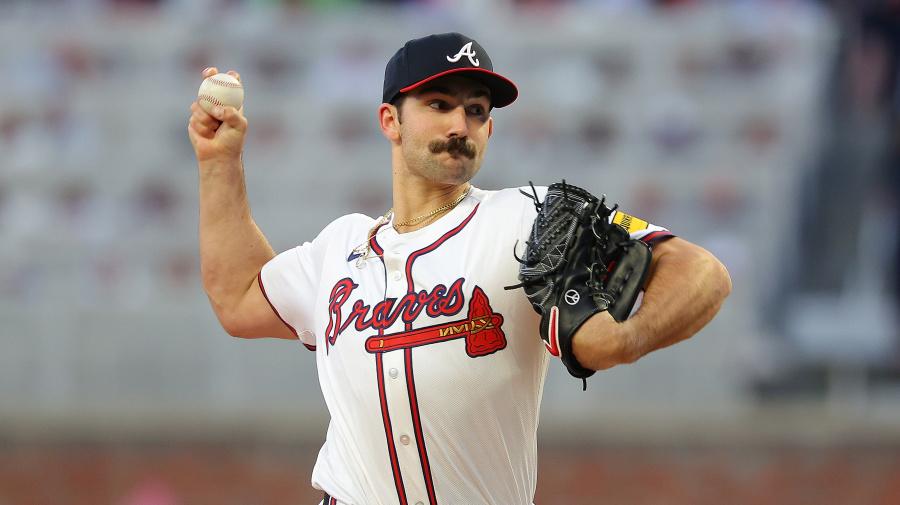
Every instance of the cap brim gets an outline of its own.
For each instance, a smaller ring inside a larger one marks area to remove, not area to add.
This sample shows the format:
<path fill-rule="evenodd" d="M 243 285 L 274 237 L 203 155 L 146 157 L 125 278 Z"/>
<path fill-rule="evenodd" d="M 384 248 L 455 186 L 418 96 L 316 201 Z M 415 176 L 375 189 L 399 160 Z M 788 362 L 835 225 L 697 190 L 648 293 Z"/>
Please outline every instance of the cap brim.
<path fill-rule="evenodd" d="M 486 70 L 474 68 L 462 68 L 458 69 L 453 69 L 440 73 L 401 89 L 398 91 L 401 93 L 407 92 L 433 80 L 447 75 L 458 74 L 471 78 L 483 84 L 488 87 L 491 93 L 491 106 L 495 108 L 500 108 L 509 105 L 515 101 L 518 95 L 518 91 L 516 86 L 513 82 L 499 74 Z"/>

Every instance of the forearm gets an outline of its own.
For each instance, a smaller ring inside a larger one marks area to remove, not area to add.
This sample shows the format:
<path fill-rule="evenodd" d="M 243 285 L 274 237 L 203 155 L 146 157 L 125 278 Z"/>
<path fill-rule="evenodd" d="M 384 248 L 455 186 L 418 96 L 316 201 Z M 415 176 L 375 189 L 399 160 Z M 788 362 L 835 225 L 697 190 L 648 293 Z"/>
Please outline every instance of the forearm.
<path fill-rule="evenodd" d="M 597 370 L 606 369 L 619 364 L 632 363 L 648 353 L 674 344 L 692 336 L 707 324 L 718 311 L 731 289 L 731 278 L 724 266 L 710 253 L 699 247 L 674 237 L 660 245 L 648 283 L 639 310 L 624 323 L 617 323 L 605 312 L 595 315 L 580 328 L 573 339 L 573 349 L 578 360 L 585 367 Z"/>
<path fill-rule="evenodd" d="M 255 285 L 255 279 L 264 264 L 274 256 L 274 252 L 252 218 L 247 198 L 241 159 L 247 128 L 247 121 L 240 110 L 230 107 L 214 107 L 207 113 L 196 101 L 191 107 L 188 133 L 198 159 L 200 208 L 199 217 L 199 240 L 202 282 L 217 316 L 229 333 L 244 333 L 246 328 L 266 327 L 272 314 Z M 217 73 L 217 68 L 211 67 L 203 71 L 204 78 Z M 228 73 L 239 79 L 237 72 Z"/>
<path fill-rule="evenodd" d="M 239 160 L 231 162 L 200 162 L 200 204 L 199 235 L 202 282 L 213 307 L 220 318 L 237 307 L 246 292 L 250 289 L 263 265 L 276 254 L 252 218 L 246 192 L 242 168 Z"/>

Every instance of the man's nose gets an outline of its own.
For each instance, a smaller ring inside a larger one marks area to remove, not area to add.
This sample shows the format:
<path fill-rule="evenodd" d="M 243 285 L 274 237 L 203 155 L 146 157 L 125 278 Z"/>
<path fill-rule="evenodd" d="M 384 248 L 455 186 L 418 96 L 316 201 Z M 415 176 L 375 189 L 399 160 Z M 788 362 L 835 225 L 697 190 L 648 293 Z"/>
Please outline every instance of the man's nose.
<path fill-rule="evenodd" d="M 448 136 L 458 136 L 464 138 L 468 137 L 468 127 L 466 111 L 463 106 L 458 106 L 449 112 L 448 115 L 449 127 L 447 132 Z"/>

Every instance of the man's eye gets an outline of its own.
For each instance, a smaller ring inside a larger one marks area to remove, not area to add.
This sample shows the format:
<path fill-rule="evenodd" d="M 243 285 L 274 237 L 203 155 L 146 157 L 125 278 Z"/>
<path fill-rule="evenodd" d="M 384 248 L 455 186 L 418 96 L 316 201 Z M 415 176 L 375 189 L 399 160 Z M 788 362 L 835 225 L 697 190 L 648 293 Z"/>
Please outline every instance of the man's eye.
<path fill-rule="evenodd" d="M 485 107 L 478 105 L 480 106 L 472 106 L 469 108 L 470 114 L 479 116 L 484 115 L 486 111 Z"/>
<path fill-rule="evenodd" d="M 441 101 L 434 101 L 429 103 L 429 107 L 439 110 L 442 110 L 446 108 L 445 103 Z"/>

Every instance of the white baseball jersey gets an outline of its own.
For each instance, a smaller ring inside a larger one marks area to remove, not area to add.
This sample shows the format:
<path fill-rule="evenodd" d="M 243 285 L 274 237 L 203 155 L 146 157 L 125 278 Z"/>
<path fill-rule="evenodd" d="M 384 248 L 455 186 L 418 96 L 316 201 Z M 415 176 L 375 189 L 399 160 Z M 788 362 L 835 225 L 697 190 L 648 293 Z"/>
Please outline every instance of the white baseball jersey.
<path fill-rule="evenodd" d="M 312 484 L 343 504 L 390 505 L 462 504 L 531 505 L 536 487 L 537 463 L 536 435 L 542 391 L 550 357 L 538 333 L 539 319 L 521 289 L 503 290 L 519 282 L 515 254 L 522 255 L 536 212 L 533 200 L 514 189 L 487 192 L 473 187 L 463 201 L 431 226 L 400 235 L 388 223 L 380 227 L 370 243 L 376 257 L 358 263 L 354 249 L 364 242 L 375 220 L 359 214 L 344 216 L 329 224 L 315 240 L 278 255 L 260 272 L 260 286 L 276 313 L 316 355 L 320 385 L 331 416 L 327 436 L 313 471 Z M 614 217 L 639 238 L 650 241 L 669 232 L 618 212 Z M 541 199 L 547 188 L 538 188 Z"/>

